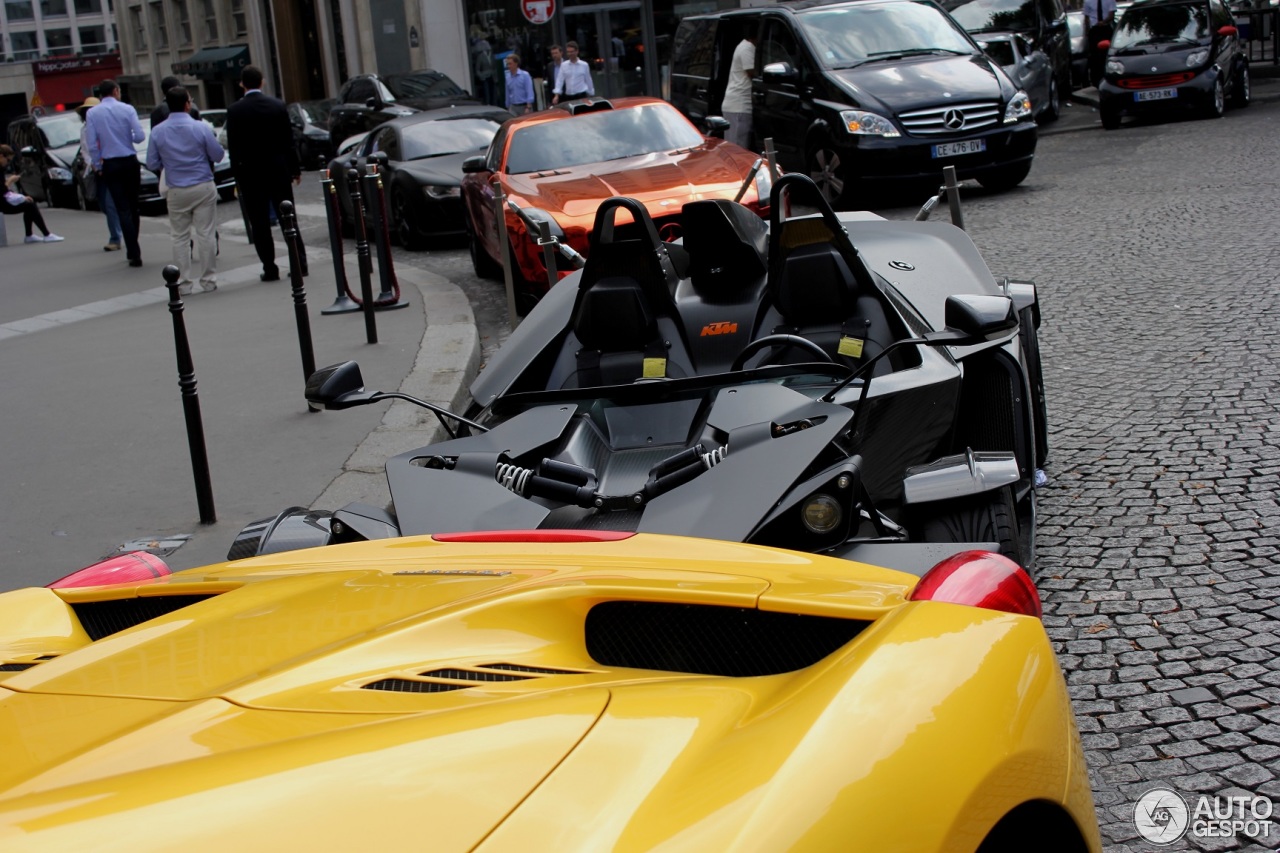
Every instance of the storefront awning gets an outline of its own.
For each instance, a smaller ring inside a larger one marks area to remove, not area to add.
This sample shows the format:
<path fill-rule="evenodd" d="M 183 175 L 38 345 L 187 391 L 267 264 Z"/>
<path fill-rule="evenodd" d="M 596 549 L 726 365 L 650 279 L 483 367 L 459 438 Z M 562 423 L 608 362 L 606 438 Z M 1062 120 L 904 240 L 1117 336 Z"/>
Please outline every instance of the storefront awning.
<path fill-rule="evenodd" d="M 242 68 L 249 64 L 249 53 L 247 45 L 233 45 L 225 47 L 206 48 L 198 51 L 187 59 L 173 64 L 171 69 L 177 74 L 189 75 L 207 79 L 237 78 Z"/>

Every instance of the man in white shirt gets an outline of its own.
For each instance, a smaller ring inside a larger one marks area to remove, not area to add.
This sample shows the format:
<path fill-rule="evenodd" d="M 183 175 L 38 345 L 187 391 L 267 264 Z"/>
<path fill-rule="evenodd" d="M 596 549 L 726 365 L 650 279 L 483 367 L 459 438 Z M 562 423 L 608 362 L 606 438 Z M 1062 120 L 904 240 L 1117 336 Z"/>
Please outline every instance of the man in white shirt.
<path fill-rule="evenodd" d="M 1097 44 L 1103 40 L 1110 40 L 1113 34 L 1116 0 L 1084 0 L 1083 8 L 1089 81 L 1092 86 L 1096 87 L 1102 79 L 1105 66 L 1106 52 L 1098 49 Z"/>
<path fill-rule="evenodd" d="M 722 106 L 723 117 L 730 122 L 730 127 L 725 136 L 726 140 L 750 150 L 752 126 L 751 84 L 756 52 L 755 36 L 746 36 L 736 47 L 732 57 L 730 71 Z"/>
<path fill-rule="evenodd" d="M 561 63 L 553 91 L 552 104 L 558 104 L 561 99 L 570 100 L 594 96 L 594 88 L 591 78 L 589 65 L 579 58 L 578 44 L 574 41 L 568 41 L 565 46 L 566 59 Z"/>

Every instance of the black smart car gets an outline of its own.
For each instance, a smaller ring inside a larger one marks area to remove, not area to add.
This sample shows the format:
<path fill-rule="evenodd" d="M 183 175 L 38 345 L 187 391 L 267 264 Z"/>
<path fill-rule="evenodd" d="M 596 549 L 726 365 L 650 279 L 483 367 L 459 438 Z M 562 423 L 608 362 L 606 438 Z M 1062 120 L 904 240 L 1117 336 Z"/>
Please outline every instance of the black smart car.
<path fill-rule="evenodd" d="M 1100 43 L 1108 49 L 1104 78 L 1099 87 L 1099 109 L 1104 128 L 1117 129 L 1123 117 L 1190 112 L 1209 117 L 1222 117 L 1229 99 L 1233 106 L 1246 107 L 1250 99 L 1249 64 L 1230 11 L 1222 0 L 1137 0 L 1118 20 L 1112 40 Z"/>
<path fill-rule="evenodd" d="M 748 34 L 758 38 L 752 84 L 753 129 L 757 147 L 772 137 L 781 167 L 811 175 L 829 202 L 858 203 L 855 187 L 913 185 L 938 187 L 945 166 L 954 165 L 960 178 L 973 178 L 989 188 L 1004 189 L 1018 185 L 1030 171 L 1037 140 L 1031 100 L 952 18 L 931 0 L 801 0 L 791 3 L 684 18 L 672 46 L 671 102 L 697 124 L 720 112 L 734 47 Z"/>

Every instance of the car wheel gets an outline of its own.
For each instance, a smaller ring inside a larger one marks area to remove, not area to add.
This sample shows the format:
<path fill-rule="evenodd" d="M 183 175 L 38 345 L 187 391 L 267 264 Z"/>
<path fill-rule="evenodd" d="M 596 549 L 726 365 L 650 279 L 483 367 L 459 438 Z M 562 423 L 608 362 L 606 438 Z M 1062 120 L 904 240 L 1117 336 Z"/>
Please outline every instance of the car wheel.
<path fill-rule="evenodd" d="M 1221 118 L 1225 112 L 1225 99 L 1224 88 L 1221 75 L 1215 81 L 1210 100 L 1205 109 L 1205 118 Z"/>
<path fill-rule="evenodd" d="M 998 552 L 1030 571 L 1024 540 L 1021 536 L 1011 488 L 1006 486 L 995 491 L 938 505 L 936 514 L 922 523 L 925 541 L 932 543 L 958 543 L 989 542 L 998 544 Z"/>
<path fill-rule="evenodd" d="M 1248 63 L 1241 62 L 1233 86 L 1232 105 L 1237 108 L 1247 107 L 1251 101 L 1251 83 Z"/>
<path fill-rule="evenodd" d="M 834 207 L 845 198 L 848 188 L 846 178 L 847 171 L 838 153 L 829 139 L 823 138 L 810 146 L 806 156 L 806 165 L 808 173 L 818 187 L 825 200 Z"/>
<path fill-rule="evenodd" d="M 985 175 L 977 179 L 982 186 L 992 191 L 1003 191 L 1011 189 L 1020 184 L 1028 176 L 1032 163 L 1028 161 L 1004 166 L 989 172 Z"/>
<path fill-rule="evenodd" d="M 1049 87 L 1048 103 L 1042 113 L 1040 118 L 1042 122 L 1049 122 L 1054 121 L 1060 116 L 1060 99 L 1058 82 L 1056 77 L 1051 77 Z"/>
<path fill-rule="evenodd" d="M 542 298 L 543 292 L 535 287 L 524 275 L 515 256 L 514 250 L 508 242 L 507 251 L 507 261 L 511 270 L 513 294 L 516 314 L 521 317 L 525 317 Z M 499 280 L 503 279 L 503 272 L 499 269 Z"/>
<path fill-rule="evenodd" d="M 1121 118 L 1118 112 L 1113 108 L 1109 108 L 1104 106 L 1100 108 L 1100 117 L 1104 130 L 1114 130 L 1119 128 L 1121 123 Z"/>
<path fill-rule="evenodd" d="M 464 220 L 468 241 L 469 251 L 474 271 L 478 278 L 494 280 L 502 278 L 502 270 L 499 264 L 489 256 L 473 230 L 469 216 L 464 215 Z"/>
<path fill-rule="evenodd" d="M 393 186 L 391 197 L 389 214 L 390 220 L 389 226 L 403 248 L 410 250 L 416 250 L 421 248 L 422 241 L 413 222 L 413 215 L 403 189 Z"/>

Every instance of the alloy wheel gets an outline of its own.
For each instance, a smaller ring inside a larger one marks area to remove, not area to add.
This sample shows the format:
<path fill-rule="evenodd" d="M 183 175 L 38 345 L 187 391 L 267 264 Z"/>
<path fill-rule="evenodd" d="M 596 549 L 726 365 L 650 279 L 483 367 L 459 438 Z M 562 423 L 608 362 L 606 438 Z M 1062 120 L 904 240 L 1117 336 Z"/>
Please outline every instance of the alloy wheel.
<path fill-rule="evenodd" d="M 820 145 L 810 155 L 809 175 L 817 185 L 825 200 L 833 206 L 839 201 L 844 192 L 844 179 L 841 171 L 842 165 L 839 155 L 832 149 L 825 145 Z"/>

